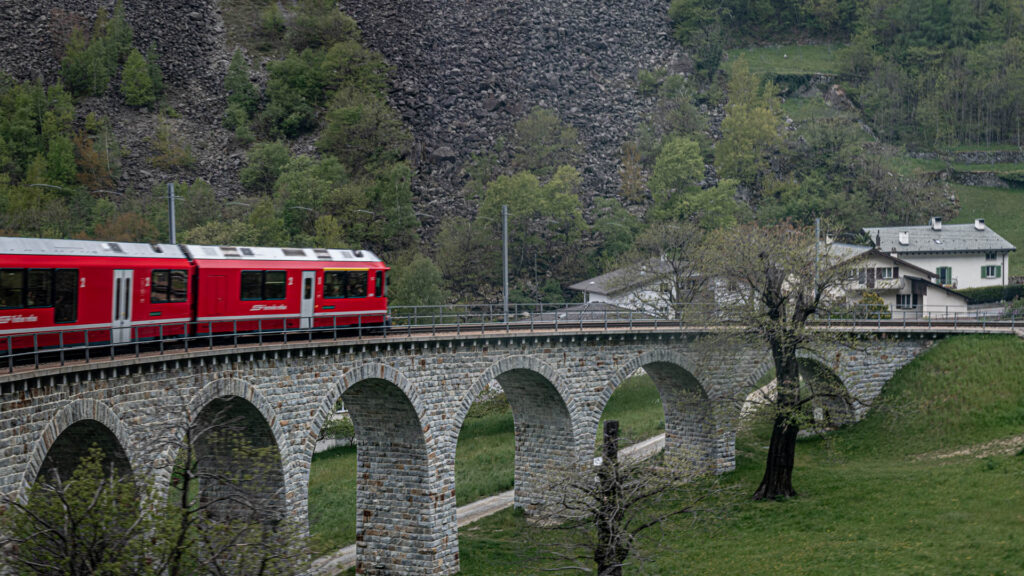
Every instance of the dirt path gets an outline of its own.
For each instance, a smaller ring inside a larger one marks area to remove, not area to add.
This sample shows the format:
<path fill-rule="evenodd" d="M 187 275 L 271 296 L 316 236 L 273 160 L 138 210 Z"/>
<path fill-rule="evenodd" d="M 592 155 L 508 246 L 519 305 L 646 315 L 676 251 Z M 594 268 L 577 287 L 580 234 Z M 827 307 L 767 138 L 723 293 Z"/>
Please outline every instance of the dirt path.
<path fill-rule="evenodd" d="M 913 459 L 917 461 L 926 460 L 940 460 L 959 457 L 970 456 L 977 458 L 983 458 L 996 455 L 1005 455 L 1019 453 L 1024 447 L 1024 435 L 1010 437 L 959 448 L 955 450 L 931 452 L 914 456 Z"/>

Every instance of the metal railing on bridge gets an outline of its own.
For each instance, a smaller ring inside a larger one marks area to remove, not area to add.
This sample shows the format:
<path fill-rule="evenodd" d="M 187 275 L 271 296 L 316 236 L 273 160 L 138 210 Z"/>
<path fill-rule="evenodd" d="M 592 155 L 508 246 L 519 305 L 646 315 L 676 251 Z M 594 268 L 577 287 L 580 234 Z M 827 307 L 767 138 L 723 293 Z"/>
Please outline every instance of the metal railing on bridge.
<path fill-rule="evenodd" d="M 668 309 L 631 310 L 603 304 L 510 304 L 507 322 L 501 304 L 461 304 L 437 306 L 391 306 L 386 325 L 367 325 L 365 318 L 380 319 L 381 313 L 331 317 L 330 325 L 323 325 L 324 318 L 316 317 L 319 325 L 311 327 L 288 326 L 281 319 L 249 321 L 247 329 L 239 329 L 239 321 L 181 322 L 120 328 L 128 331 L 125 342 L 111 344 L 111 328 L 73 328 L 0 336 L 0 363 L 11 374 L 18 368 L 30 370 L 46 365 L 114 359 L 120 356 L 159 356 L 173 352 L 201 349 L 250 349 L 270 343 L 292 343 L 305 340 L 361 340 L 369 338 L 395 339 L 428 336 L 548 332 L 552 331 L 659 330 L 688 327 L 739 326 L 743 315 L 715 305 L 689 304 Z M 941 307 L 895 310 L 853 306 L 822 311 L 814 317 L 813 324 L 822 328 L 867 330 L 888 328 L 937 329 L 953 331 L 995 328 L 1014 330 L 1021 326 L 1024 315 L 1012 307 L 965 311 Z M 300 320 L 296 317 L 289 319 L 296 325 Z"/>

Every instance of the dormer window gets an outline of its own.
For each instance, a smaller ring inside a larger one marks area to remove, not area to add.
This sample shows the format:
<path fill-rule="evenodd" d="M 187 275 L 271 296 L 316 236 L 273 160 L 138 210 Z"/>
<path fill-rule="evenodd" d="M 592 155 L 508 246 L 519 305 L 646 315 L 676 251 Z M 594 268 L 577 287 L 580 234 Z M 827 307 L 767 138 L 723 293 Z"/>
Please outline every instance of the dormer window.
<path fill-rule="evenodd" d="M 994 261 L 998 259 L 998 254 L 995 252 L 986 252 L 985 255 L 985 260 L 990 261 Z"/>

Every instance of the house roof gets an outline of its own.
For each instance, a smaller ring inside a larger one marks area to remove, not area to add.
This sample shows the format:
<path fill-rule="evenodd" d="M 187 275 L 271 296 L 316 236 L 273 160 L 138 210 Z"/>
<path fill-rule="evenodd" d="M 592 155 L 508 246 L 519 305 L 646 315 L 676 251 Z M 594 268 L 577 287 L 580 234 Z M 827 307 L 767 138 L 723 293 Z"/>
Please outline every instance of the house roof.
<path fill-rule="evenodd" d="M 656 317 L 647 313 L 604 302 L 594 302 L 570 306 L 556 310 L 535 314 L 532 319 L 537 322 L 547 321 L 552 322 L 556 319 L 560 322 L 610 320 L 622 320 L 630 317 L 635 320 L 644 319 L 652 319 Z"/>
<path fill-rule="evenodd" d="M 604 295 L 616 294 L 633 289 L 658 280 L 671 273 L 671 267 L 669 263 L 656 258 L 653 258 L 645 262 L 622 268 L 570 285 L 569 288 L 574 290 Z"/>
<path fill-rule="evenodd" d="M 858 245 L 839 243 L 833 243 L 829 245 L 829 253 L 833 256 L 838 258 L 838 262 L 843 262 L 857 258 L 873 256 L 890 260 L 902 269 L 909 269 L 919 273 L 925 275 L 925 278 L 936 277 L 935 273 L 913 264 L 889 253 L 883 252 L 871 246 Z"/>
<path fill-rule="evenodd" d="M 935 253 L 1013 251 L 1016 247 L 985 225 L 979 230 L 975 224 L 943 224 L 939 230 L 935 230 L 930 226 L 888 227 L 863 228 L 877 244 L 877 249 L 883 253 L 896 252 L 900 254 L 922 254 Z M 906 244 L 900 243 L 900 233 L 907 233 Z"/>

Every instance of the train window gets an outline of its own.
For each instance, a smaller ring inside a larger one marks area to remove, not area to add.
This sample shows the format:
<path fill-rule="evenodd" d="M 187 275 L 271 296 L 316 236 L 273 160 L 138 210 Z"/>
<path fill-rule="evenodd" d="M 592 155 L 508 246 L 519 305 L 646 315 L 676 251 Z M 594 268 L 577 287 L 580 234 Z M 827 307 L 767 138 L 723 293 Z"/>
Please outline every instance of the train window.
<path fill-rule="evenodd" d="M 361 298 L 367 296 L 368 275 L 368 271 L 325 271 L 324 290 L 324 298 Z"/>
<path fill-rule="evenodd" d="M 27 307 L 47 307 L 51 306 L 52 273 L 52 269 L 31 269 L 27 272 L 26 295 Z"/>
<path fill-rule="evenodd" d="M 241 274 L 241 300 L 260 300 L 262 296 L 263 271 L 243 271 Z"/>
<path fill-rule="evenodd" d="M 174 303 L 187 302 L 188 271 L 184 270 L 170 270 L 170 279 L 168 301 Z"/>
<path fill-rule="evenodd" d="M 283 300 L 286 296 L 287 273 L 283 271 L 242 271 L 241 276 L 241 300 Z"/>
<path fill-rule="evenodd" d="M 348 273 L 346 293 L 348 298 L 361 298 L 367 296 L 368 276 L 368 271 L 349 271 Z"/>
<path fill-rule="evenodd" d="M 187 285 L 188 273 L 184 270 L 153 270 L 151 274 L 150 291 L 151 303 L 178 303 L 187 301 Z"/>
<path fill-rule="evenodd" d="M 169 270 L 153 270 L 151 274 L 150 291 L 150 303 L 164 303 L 168 302 Z"/>
<path fill-rule="evenodd" d="M 345 298 L 345 289 L 344 272 L 332 271 L 326 271 L 324 275 L 324 298 Z"/>
<path fill-rule="evenodd" d="M 384 292 L 384 279 L 382 271 L 375 271 L 375 282 L 374 297 L 382 297 Z"/>
<path fill-rule="evenodd" d="M 0 308 L 19 308 L 23 307 L 24 283 L 24 277 L 25 271 L 22 269 L 0 269 Z"/>
<path fill-rule="evenodd" d="M 263 299 L 268 300 L 276 300 L 285 299 L 286 295 L 286 289 L 287 275 L 285 271 L 266 271 L 265 274 Z"/>
<path fill-rule="evenodd" d="M 77 305 L 78 269 L 57 269 L 54 274 L 54 322 L 59 323 L 75 322 L 76 318 Z"/>

